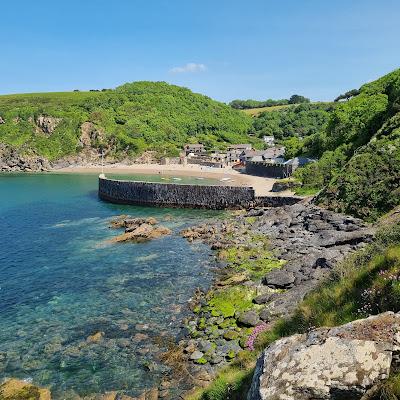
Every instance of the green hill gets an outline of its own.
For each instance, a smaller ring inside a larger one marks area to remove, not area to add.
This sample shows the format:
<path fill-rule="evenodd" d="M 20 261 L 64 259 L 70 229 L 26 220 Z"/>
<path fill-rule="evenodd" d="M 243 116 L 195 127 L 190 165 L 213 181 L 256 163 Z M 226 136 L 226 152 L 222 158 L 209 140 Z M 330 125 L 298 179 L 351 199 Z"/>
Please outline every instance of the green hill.
<path fill-rule="evenodd" d="M 320 157 L 319 161 L 299 171 L 298 176 L 305 188 L 323 189 L 317 199 L 318 203 L 338 211 L 352 214 L 365 219 L 373 220 L 400 204 L 400 68 L 373 82 L 363 85 L 360 89 L 360 94 L 345 102 L 339 103 L 331 113 L 326 129 L 307 138 L 304 142 L 301 152 Z"/>
<path fill-rule="evenodd" d="M 160 155 L 177 155 L 183 144 L 187 142 L 201 142 L 210 147 L 224 147 L 229 143 L 248 142 L 252 140 L 246 135 L 251 125 L 251 118 L 239 111 L 202 95 L 193 93 L 188 89 L 161 82 L 136 82 L 125 84 L 112 90 L 81 92 L 24 94 L 0 96 L 0 142 L 18 149 L 23 153 L 31 153 L 55 160 L 65 156 L 82 154 L 89 150 L 96 152 L 102 147 L 108 156 L 115 158 L 134 157 L 148 150 L 154 150 Z"/>

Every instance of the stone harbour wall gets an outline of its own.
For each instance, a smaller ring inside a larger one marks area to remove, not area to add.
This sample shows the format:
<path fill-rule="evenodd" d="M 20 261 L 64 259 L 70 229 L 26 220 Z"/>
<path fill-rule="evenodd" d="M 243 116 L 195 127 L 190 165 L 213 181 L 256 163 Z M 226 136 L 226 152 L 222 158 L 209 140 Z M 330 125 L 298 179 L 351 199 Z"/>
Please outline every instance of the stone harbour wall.
<path fill-rule="evenodd" d="M 281 179 L 286 178 L 292 175 L 292 166 L 283 164 L 272 164 L 265 162 L 255 162 L 247 161 L 246 164 L 246 174 L 258 176 L 262 177 L 275 178 Z"/>
<path fill-rule="evenodd" d="M 115 203 L 159 206 L 172 207 L 179 207 L 217 209 L 228 209 L 247 208 L 255 205 L 255 193 L 253 188 L 249 187 L 192 185 L 186 184 L 156 183 L 132 181 L 115 180 L 99 177 L 99 187 L 98 194 L 101 199 Z"/>

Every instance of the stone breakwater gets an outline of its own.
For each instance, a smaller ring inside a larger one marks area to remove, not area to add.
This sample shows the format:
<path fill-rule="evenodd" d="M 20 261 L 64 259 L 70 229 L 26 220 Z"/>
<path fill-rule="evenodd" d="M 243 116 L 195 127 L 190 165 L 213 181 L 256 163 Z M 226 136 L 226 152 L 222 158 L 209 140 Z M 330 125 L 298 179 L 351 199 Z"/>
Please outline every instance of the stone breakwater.
<path fill-rule="evenodd" d="M 250 187 L 218 186 L 195 185 L 181 184 L 159 183 L 115 180 L 99 178 L 99 197 L 104 200 L 116 203 L 173 207 L 206 208 L 214 209 L 241 208 L 246 208 L 254 204 L 255 198 L 254 190 Z"/>
<path fill-rule="evenodd" d="M 224 209 L 244 209 L 257 206 L 276 207 L 295 204 L 301 200 L 301 197 L 291 196 L 265 196 L 261 197 L 255 196 L 255 190 L 251 187 L 246 187 L 215 185 L 198 185 L 144 182 L 138 181 L 133 181 L 115 180 L 104 178 L 99 178 L 99 187 L 98 194 L 101 199 L 115 203 L 187 208 Z"/>

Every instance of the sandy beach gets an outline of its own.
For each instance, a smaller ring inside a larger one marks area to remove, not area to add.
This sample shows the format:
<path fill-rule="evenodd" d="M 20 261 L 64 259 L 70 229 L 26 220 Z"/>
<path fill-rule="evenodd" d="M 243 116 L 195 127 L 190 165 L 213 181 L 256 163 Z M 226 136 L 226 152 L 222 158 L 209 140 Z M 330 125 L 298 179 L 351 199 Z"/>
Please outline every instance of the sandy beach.
<path fill-rule="evenodd" d="M 241 173 L 229 167 L 221 168 L 220 169 L 196 165 L 186 165 L 174 164 L 170 165 L 150 164 L 136 164 L 132 165 L 116 164 L 104 165 L 103 169 L 105 174 L 109 173 L 118 174 L 147 174 L 151 175 L 162 174 L 168 176 L 188 176 L 219 179 L 230 178 L 229 182 L 221 180 L 221 184 L 236 186 L 249 186 L 254 188 L 257 196 L 269 196 L 292 195 L 290 191 L 275 193 L 271 192 L 272 187 L 276 179 L 253 176 Z M 101 173 L 103 168 L 99 165 L 90 165 L 86 166 L 72 166 L 55 170 L 52 172 L 67 173 Z"/>

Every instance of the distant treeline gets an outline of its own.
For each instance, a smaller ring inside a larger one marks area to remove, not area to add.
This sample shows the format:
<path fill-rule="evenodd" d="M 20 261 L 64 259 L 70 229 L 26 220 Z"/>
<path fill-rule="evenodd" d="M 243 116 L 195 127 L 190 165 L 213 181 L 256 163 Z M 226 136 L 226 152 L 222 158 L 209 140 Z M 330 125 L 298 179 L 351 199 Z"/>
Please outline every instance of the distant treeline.
<path fill-rule="evenodd" d="M 294 104 L 309 103 L 310 99 L 300 95 L 294 94 L 288 99 L 284 99 L 276 100 L 270 99 L 263 101 L 259 101 L 250 99 L 246 100 L 241 100 L 237 99 L 229 103 L 230 106 L 235 109 L 246 109 L 259 108 L 276 106 L 283 105 Z"/>

